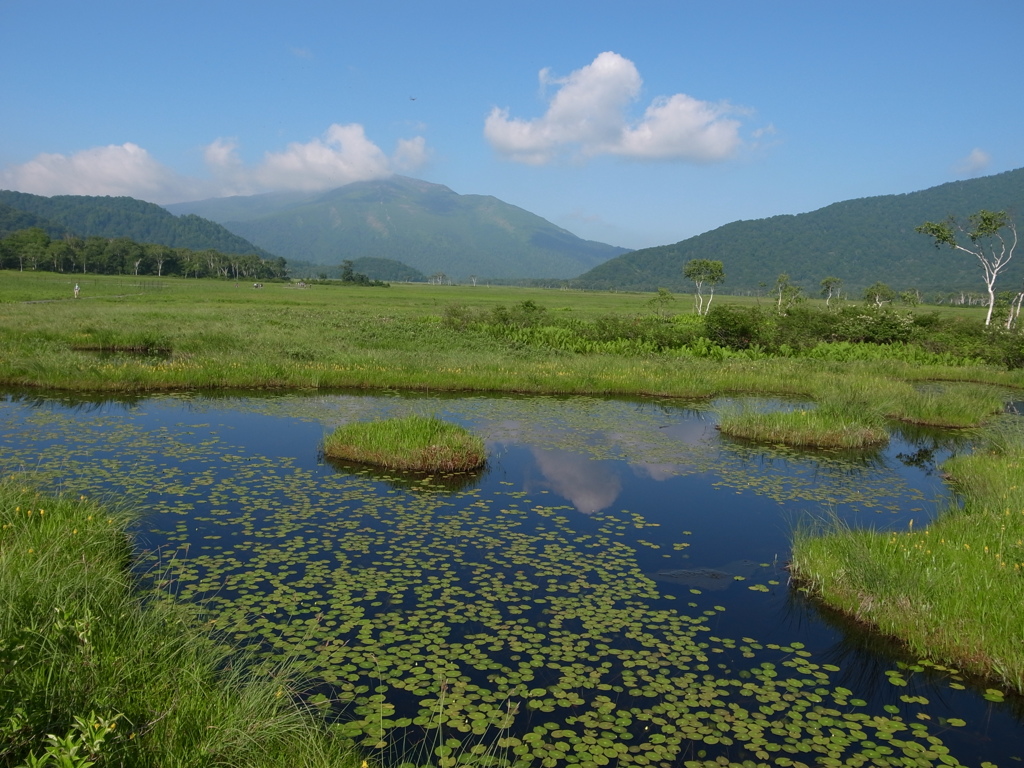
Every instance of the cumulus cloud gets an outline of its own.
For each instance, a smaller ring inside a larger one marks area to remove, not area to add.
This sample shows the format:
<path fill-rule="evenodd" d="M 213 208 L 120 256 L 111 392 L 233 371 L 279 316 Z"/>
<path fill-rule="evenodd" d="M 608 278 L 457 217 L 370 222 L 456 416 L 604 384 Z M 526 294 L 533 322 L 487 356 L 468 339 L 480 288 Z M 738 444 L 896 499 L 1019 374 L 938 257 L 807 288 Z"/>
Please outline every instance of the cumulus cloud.
<path fill-rule="evenodd" d="M 986 152 L 979 148 L 974 148 L 967 156 L 958 161 L 954 168 L 955 172 L 961 175 L 975 175 L 980 173 L 987 169 L 991 162 L 991 156 Z"/>
<path fill-rule="evenodd" d="M 484 134 L 495 150 L 512 160 L 530 164 L 545 164 L 568 153 L 583 157 L 607 154 L 639 159 L 678 159 L 702 162 L 719 161 L 732 156 L 742 144 L 737 116 L 745 112 L 723 102 L 715 103 L 701 101 L 685 94 L 657 98 L 648 106 L 640 119 L 630 120 L 627 109 L 640 97 L 642 80 L 634 63 L 614 52 L 603 52 L 591 63 L 561 79 L 553 78 L 547 69 L 541 70 L 539 77 L 542 87 L 557 86 L 557 91 L 549 101 L 547 112 L 540 118 L 524 119 L 511 117 L 508 110 L 495 107 L 485 119 Z"/>
<path fill-rule="evenodd" d="M 399 140 L 396 151 L 390 157 L 366 136 L 360 124 L 332 124 L 323 135 L 304 143 L 294 141 L 279 152 L 266 152 L 260 164 L 249 167 L 241 160 L 236 139 L 218 138 L 203 149 L 203 156 L 210 178 L 193 178 L 180 175 L 156 160 L 144 148 L 132 143 L 87 149 L 68 156 L 57 154 L 42 154 L 27 163 L 0 172 L 0 187 L 38 194 L 126 195 L 160 203 L 166 203 L 208 197 L 288 190 L 313 191 L 341 186 L 348 183 L 386 177 L 396 172 L 408 172 L 422 166 L 428 160 L 428 151 L 423 137 Z"/>
<path fill-rule="evenodd" d="M 305 143 L 291 142 L 283 152 L 266 153 L 260 167 L 255 170 L 254 176 L 262 187 L 278 189 L 316 190 L 339 186 L 350 182 L 385 177 L 392 172 L 389 159 L 381 149 L 366 137 L 363 127 L 357 124 L 342 125 L 334 124 L 322 136 Z"/>
<path fill-rule="evenodd" d="M 5 188 L 48 196 L 57 194 L 134 196 L 149 199 L 161 196 L 168 190 L 184 191 L 188 182 L 155 160 L 144 148 L 132 143 L 86 149 L 71 155 L 45 153 L 24 164 L 0 172 L 0 181 Z"/>

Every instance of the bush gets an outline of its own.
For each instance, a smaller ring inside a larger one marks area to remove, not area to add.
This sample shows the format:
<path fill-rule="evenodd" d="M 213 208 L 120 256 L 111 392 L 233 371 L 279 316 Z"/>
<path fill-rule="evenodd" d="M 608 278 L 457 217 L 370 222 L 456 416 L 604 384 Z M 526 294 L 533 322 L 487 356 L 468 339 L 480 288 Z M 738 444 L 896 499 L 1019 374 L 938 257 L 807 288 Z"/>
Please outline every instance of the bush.
<path fill-rule="evenodd" d="M 712 307 L 705 317 L 705 336 L 716 344 L 734 349 L 746 349 L 755 344 L 761 347 L 774 350 L 776 346 L 777 328 L 777 320 L 775 316 L 766 312 L 759 307 L 744 307 L 722 304 Z"/>

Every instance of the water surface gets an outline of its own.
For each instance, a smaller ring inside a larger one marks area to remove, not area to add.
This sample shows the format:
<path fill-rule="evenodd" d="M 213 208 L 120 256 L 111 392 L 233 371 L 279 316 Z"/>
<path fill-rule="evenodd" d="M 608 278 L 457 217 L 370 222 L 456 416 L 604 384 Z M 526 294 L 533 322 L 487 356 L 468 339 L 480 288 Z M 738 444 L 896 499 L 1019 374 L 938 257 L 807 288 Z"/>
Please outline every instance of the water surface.
<path fill-rule="evenodd" d="M 299 667 L 316 694 L 369 747 L 445 764 L 473 750 L 550 765 L 666 764 L 719 756 L 756 762 L 915 759 L 927 764 L 1017 761 L 1023 732 L 1010 703 L 990 703 L 960 674 L 900 655 L 899 648 L 822 611 L 789 588 L 786 569 L 792 526 L 809 516 L 835 515 L 851 524 L 901 529 L 924 524 L 951 501 L 935 467 L 960 446 L 954 437 L 934 433 L 896 434 L 886 450 L 841 455 L 759 447 L 720 438 L 711 406 L 652 400 L 371 395 L 177 396 L 94 400 L 10 393 L 0 401 L 0 452 L 4 468 L 41 472 L 48 486 L 125 502 L 144 512 L 136 533 L 139 571 L 166 575 L 165 588 L 205 606 L 219 631 Z M 483 473 L 449 477 L 402 477 L 323 461 L 318 443 L 342 422 L 410 414 L 436 415 L 464 424 L 487 440 L 490 462 Z"/>

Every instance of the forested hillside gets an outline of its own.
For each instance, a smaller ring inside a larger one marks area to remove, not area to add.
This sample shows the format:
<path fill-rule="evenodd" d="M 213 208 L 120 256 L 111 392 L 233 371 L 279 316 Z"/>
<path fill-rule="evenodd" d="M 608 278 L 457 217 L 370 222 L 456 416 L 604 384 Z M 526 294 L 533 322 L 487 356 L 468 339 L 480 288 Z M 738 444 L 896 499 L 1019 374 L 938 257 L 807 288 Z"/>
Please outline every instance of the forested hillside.
<path fill-rule="evenodd" d="M 444 186 L 397 175 L 385 180 L 357 182 L 314 196 L 308 193 L 264 195 L 169 205 L 172 212 L 192 212 L 215 219 L 234 232 L 288 259 L 336 266 L 343 259 L 379 258 L 400 261 L 429 276 L 443 275 L 464 281 L 475 275 L 482 278 L 570 278 L 627 250 L 582 239 L 536 215 L 490 196 L 458 194 Z"/>
<path fill-rule="evenodd" d="M 844 289 L 856 293 L 879 280 L 898 290 L 917 289 L 923 292 L 982 289 L 981 269 L 971 256 L 945 248 L 937 250 L 930 239 L 915 232 L 915 227 L 928 220 L 941 220 L 951 215 L 962 218 L 981 209 L 1006 210 L 1017 215 L 1018 223 L 1024 226 L 1024 168 L 993 176 L 956 182 L 913 193 L 872 197 L 836 203 L 809 213 L 735 222 L 675 244 L 638 250 L 613 259 L 576 278 L 572 285 L 590 289 L 655 290 L 659 287 L 682 291 L 693 288 L 682 276 L 682 266 L 691 259 L 722 260 L 727 277 L 722 289 L 731 292 L 757 292 L 773 285 L 779 274 L 788 273 L 794 282 L 816 295 L 821 280 L 832 275 L 844 281 Z M 1018 287 L 1024 277 L 1024 255 L 1019 255 L 999 283 L 1008 287 Z"/>
<path fill-rule="evenodd" d="M 65 229 L 40 216 L 0 203 L 0 239 L 20 230 L 35 228 L 41 229 L 51 236 L 59 236 Z"/>
<path fill-rule="evenodd" d="M 39 226 L 53 236 L 66 233 L 82 237 L 127 238 L 138 243 L 149 243 L 196 250 L 213 249 L 224 253 L 255 254 L 265 259 L 274 258 L 273 254 L 256 246 L 214 222 L 195 215 L 175 216 L 160 206 L 128 197 L 73 196 L 69 195 L 47 197 L 18 192 L 0 190 L 0 217 L 6 208 L 17 210 L 37 219 L 16 227 L 3 226 L 7 233 L 28 227 Z"/>

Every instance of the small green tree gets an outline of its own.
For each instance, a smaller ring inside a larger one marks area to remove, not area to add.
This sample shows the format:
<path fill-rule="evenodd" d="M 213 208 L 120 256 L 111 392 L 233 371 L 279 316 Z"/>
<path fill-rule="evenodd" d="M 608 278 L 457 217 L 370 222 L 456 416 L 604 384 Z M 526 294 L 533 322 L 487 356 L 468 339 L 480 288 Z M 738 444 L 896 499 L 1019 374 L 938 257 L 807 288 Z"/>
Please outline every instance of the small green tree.
<path fill-rule="evenodd" d="M 916 306 L 920 304 L 922 300 L 921 292 L 916 289 L 908 289 L 899 293 L 899 298 L 901 302 L 910 306 Z"/>
<path fill-rule="evenodd" d="M 959 221 L 951 216 L 942 222 L 925 222 L 914 230 L 933 238 L 936 248 L 946 245 L 974 256 L 982 267 L 988 295 L 988 311 L 985 324 L 990 325 L 995 302 L 995 285 L 998 275 L 1008 266 L 1017 243 L 1017 233 L 1014 221 L 1005 211 L 994 212 L 983 209 L 969 216 L 966 222 Z M 960 242 L 965 236 L 971 245 Z M 1004 236 L 1003 230 L 1009 230 Z"/>
<path fill-rule="evenodd" d="M 685 264 L 683 268 L 684 276 L 695 283 L 695 308 L 698 315 L 706 315 L 710 307 L 716 285 L 724 281 L 725 277 L 724 269 L 722 261 L 703 259 L 693 259 Z M 702 292 L 705 283 L 710 289 L 710 293 L 705 304 Z"/>
<path fill-rule="evenodd" d="M 659 288 L 655 296 L 648 300 L 647 304 L 653 308 L 659 315 L 663 316 L 667 315 L 669 306 L 676 299 L 671 292 L 664 288 Z"/>
<path fill-rule="evenodd" d="M 888 302 L 892 302 L 896 297 L 896 293 L 889 285 L 879 281 L 865 289 L 863 296 L 865 301 L 873 304 L 877 307 L 881 307 Z"/>

